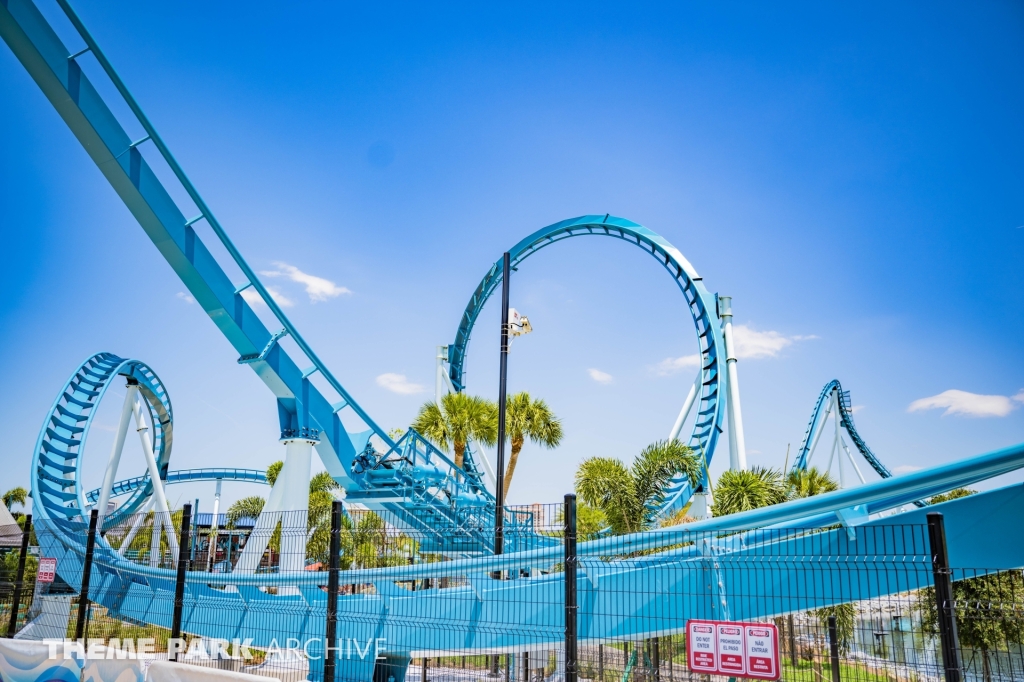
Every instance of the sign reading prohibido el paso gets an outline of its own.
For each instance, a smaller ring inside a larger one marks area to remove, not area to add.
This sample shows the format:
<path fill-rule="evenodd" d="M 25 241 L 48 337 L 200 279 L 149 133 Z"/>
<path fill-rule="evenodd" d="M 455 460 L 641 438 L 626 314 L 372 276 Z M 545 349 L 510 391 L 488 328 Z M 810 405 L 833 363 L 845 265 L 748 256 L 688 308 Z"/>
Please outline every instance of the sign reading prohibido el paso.
<path fill-rule="evenodd" d="M 768 680 L 779 680 L 780 674 L 777 628 L 773 624 L 696 620 L 687 621 L 686 639 L 688 666 L 692 672 Z"/>

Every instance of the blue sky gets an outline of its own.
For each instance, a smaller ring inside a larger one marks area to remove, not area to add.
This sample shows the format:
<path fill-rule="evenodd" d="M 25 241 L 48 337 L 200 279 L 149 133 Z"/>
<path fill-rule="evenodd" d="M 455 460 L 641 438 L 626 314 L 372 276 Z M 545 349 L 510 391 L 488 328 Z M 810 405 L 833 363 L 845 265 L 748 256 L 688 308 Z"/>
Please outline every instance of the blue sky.
<path fill-rule="evenodd" d="M 1024 10 L 1019 3 L 941 4 L 636 4 L 391 6 L 247 4 L 243 13 L 211 3 L 79 2 L 76 8 L 250 263 L 260 271 L 309 274 L 331 283 L 311 290 L 288 275 L 266 279 L 293 303 L 286 311 L 343 383 L 384 427 L 406 426 L 432 390 L 434 346 L 452 341 L 463 308 L 480 278 L 505 249 L 539 227 L 588 212 L 633 219 L 664 235 L 691 260 L 710 290 L 731 296 L 746 345 L 739 367 L 750 463 L 781 466 L 789 443 L 797 447 L 817 393 L 833 377 L 851 391 L 861 433 L 885 463 L 902 472 L 1024 441 L 1024 308 Z M 0 319 L 6 368 L 0 403 L 0 488 L 28 482 L 32 446 L 50 403 L 78 362 L 105 350 L 147 361 L 168 384 L 175 411 L 174 469 L 213 465 L 261 467 L 282 456 L 273 398 L 196 305 L 10 51 L 0 47 L 0 226 L 5 244 Z M 512 304 L 531 317 L 536 331 L 513 344 L 509 387 L 543 396 L 565 421 L 565 444 L 552 453 L 526 448 L 510 501 L 553 501 L 569 490 L 577 462 L 596 454 L 630 459 L 647 443 L 666 436 L 692 377 L 688 370 L 665 374 L 662 362 L 696 352 L 692 324 L 671 279 L 640 251 L 612 240 L 576 239 L 538 253 L 514 275 Z M 497 303 L 487 307 L 469 349 L 469 390 L 496 395 Z M 111 433 L 98 428 L 88 449 L 89 476 L 98 481 Z M 427 392 L 395 393 L 378 379 L 396 373 Z M 206 510 L 213 490 L 195 486 L 174 491 L 172 501 L 200 497 Z M 125 457 L 124 475 L 142 473 L 141 457 Z M 96 420 L 117 423 L 112 400 Z M 237 485 L 227 497 L 253 492 Z M 712 471 L 728 461 L 723 448 Z"/>

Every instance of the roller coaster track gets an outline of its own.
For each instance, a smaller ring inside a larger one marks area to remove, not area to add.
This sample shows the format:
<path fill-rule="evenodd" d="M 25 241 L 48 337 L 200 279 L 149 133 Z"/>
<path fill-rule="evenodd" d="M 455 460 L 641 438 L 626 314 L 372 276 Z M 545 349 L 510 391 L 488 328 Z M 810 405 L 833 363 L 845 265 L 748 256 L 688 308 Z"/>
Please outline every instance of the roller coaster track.
<path fill-rule="evenodd" d="M 815 434 L 823 428 L 833 393 L 837 394 L 837 399 L 834 404 L 839 406 L 840 426 L 847 431 L 859 453 L 883 479 L 892 477 L 892 473 L 878 458 L 869 447 L 857 430 L 854 424 L 849 391 L 843 391 L 840 381 L 835 379 L 825 385 L 817 400 L 791 471 L 807 471 L 810 458 L 817 439 Z M 921 500 L 914 500 L 913 504 L 919 507 L 926 506 Z"/>
<path fill-rule="evenodd" d="M 661 236 L 637 223 L 606 214 L 584 216 L 559 222 L 540 229 L 519 242 L 510 251 L 511 266 L 515 268 L 530 256 L 551 245 L 576 237 L 592 236 L 613 238 L 637 247 L 654 258 L 671 276 L 683 294 L 695 327 L 701 362 L 701 387 L 697 404 L 697 414 L 688 444 L 694 451 L 702 453 L 710 465 L 719 439 L 725 406 L 724 395 L 726 376 L 724 371 L 725 353 L 717 305 L 717 296 L 708 292 L 695 269 L 678 249 Z M 472 330 L 482 309 L 502 280 L 502 261 L 498 260 L 488 271 L 474 292 L 463 314 L 454 342 L 449 348 L 449 376 L 456 391 L 464 388 L 465 361 Z M 680 476 L 671 482 L 664 494 L 660 515 L 667 515 L 684 506 L 692 494 L 688 478 Z"/>
<path fill-rule="evenodd" d="M 202 468 L 194 469 L 169 471 L 163 479 L 164 485 L 205 481 L 229 481 L 267 483 L 266 472 L 261 470 L 230 468 Z M 129 494 L 149 485 L 149 475 L 144 475 L 122 480 L 113 484 L 110 494 L 111 498 Z M 86 493 L 85 500 L 90 506 L 96 503 L 100 494 L 100 489 L 96 488 Z"/>
<path fill-rule="evenodd" d="M 166 476 L 173 437 L 173 413 L 167 392 L 157 375 L 141 361 L 124 359 L 109 353 L 99 353 L 86 360 L 69 378 L 55 400 L 37 440 L 32 464 L 34 501 L 38 516 L 47 519 L 63 532 L 73 532 L 80 527 L 87 501 L 81 486 L 81 461 L 85 443 L 95 415 L 95 409 L 116 378 L 123 377 L 130 382 L 137 382 L 153 426 L 153 452 L 162 476 Z M 117 524 L 139 509 L 152 492 L 152 484 L 147 477 L 130 492 L 130 496 L 108 519 L 108 524 Z"/>
<path fill-rule="evenodd" d="M 843 391 L 840 382 L 836 379 L 826 384 L 819 395 L 799 449 L 793 464 L 793 470 L 806 470 L 813 443 L 813 434 L 824 419 L 829 399 L 833 392 L 838 392 L 839 396 L 838 402 L 841 419 L 841 426 L 848 432 L 856 447 L 862 456 L 883 479 L 893 476 L 889 470 L 870 449 L 855 427 L 850 402 L 850 391 Z"/>

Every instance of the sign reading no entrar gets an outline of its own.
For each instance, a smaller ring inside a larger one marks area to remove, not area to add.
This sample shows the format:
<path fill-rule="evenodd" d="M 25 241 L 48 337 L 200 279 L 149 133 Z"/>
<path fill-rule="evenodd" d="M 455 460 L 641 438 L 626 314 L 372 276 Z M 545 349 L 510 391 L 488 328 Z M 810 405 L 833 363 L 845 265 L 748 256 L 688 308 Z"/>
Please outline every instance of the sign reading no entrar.
<path fill-rule="evenodd" d="M 56 558 L 40 558 L 37 574 L 37 582 L 50 583 L 54 582 L 57 562 Z"/>
<path fill-rule="evenodd" d="M 725 675 L 739 677 L 769 680 L 779 680 L 780 674 L 777 627 L 773 624 L 728 622 L 722 621 L 691 620 L 687 622 L 686 643 L 689 669 L 694 672 Z"/>

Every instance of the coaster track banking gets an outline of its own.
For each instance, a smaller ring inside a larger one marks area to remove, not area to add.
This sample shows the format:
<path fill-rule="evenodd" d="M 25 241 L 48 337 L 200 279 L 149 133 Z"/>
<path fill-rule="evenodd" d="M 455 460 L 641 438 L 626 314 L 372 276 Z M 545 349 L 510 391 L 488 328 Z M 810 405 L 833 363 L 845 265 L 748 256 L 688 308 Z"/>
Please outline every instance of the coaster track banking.
<path fill-rule="evenodd" d="M 827 415 L 829 399 L 833 392 L 838 392 L 839 396 L 838 404 L 841 418 L 841 426 L 846 429 L 861 455 L 883 479 L 893 476 L 888 468 L 877 458 L 857 431 L 854 425 L 851 407 L 849 403 L 849 392 L 844 392 L 838 378 L 826 384 L 818 398 L 793 465 L 793 470 L 806 470 L 814 443 L 813 435 L 824 426 L 824 420 Z"/>
<path fill-rule="evenodd" d="M 87 508 L 87 500 L 82 487 L 81 455 L 98 405 L 116 377 L 122 377 L 137 383 L 153 424 L 153 453 L 162 476 L 166 476 L 172 443 L 173 415 L 168 394 L 156 374 L 145 364 L 136 360 L 127 360 L 109 353 L 99 353 L 86 360 L 67 381 L 54 402 L 37 440 L 32 464 L 33 480 L 33 503 L 38 524 L 52 524 L 52 530 L 62 534 L 79 532 L 82 519 L 81 510 Z M 107 519 L 108 524 L 116 525 L 138 510 L 152 493 L 152 485 L 147 475 L 129 492 L 130 496 Z"/>

